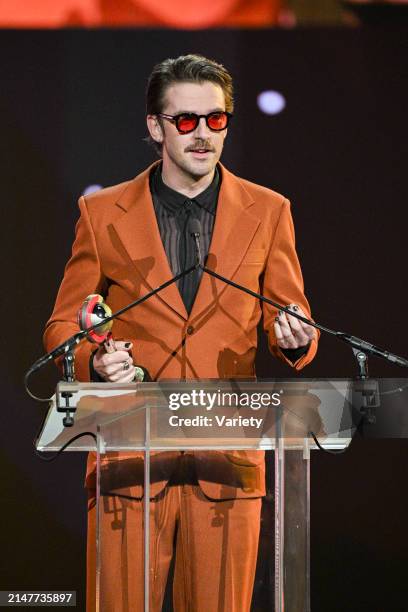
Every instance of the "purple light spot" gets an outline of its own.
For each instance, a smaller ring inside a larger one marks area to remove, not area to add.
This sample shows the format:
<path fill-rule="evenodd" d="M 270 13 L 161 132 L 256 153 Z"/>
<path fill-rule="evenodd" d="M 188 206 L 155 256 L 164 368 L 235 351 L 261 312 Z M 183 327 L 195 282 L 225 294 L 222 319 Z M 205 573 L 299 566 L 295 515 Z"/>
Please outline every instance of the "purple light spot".
<path fill-rule="evenodd" d="M 93 184 L 88 186 L 83 190 L 82 195 L 86 196 L 99 190 L 102 189 L 102 186 L 98 184 Z"/>
<path fill-rule="evenodd" d="M 270 115 L 274 115 L 282 112 L 286 105 L 286 101 L 283 95 L 276 91 L 272 90 L 268 90 L 260 93 L 257 98 L 257 103 L 260 110 L 264 113 Z"/>

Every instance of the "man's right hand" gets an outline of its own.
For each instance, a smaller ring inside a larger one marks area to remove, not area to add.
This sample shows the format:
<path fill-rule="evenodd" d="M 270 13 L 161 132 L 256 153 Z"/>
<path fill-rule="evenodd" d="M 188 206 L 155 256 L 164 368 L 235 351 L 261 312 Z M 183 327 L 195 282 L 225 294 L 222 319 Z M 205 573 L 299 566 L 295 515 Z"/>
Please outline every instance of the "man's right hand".
<path fill-rule="evenodd" d="M 100 346 L 93 356 L 93 367 L 100 377 L 108 382 L 123 383 L 129 383 L 133 381 L 135 374 L 134 366 L 132 358 L 129 353 L 133 346 L 131 342 L 119 341 L 115 341 L 115 352 L 107 353 L 104 347 Z"/>

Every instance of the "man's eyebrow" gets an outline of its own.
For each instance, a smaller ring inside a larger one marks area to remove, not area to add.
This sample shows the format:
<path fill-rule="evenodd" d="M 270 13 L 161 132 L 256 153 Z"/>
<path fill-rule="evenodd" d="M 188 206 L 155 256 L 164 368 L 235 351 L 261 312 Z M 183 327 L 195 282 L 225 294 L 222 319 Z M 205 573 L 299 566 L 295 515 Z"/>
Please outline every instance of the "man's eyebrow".
<path fill-rule="evenodd" d="M 171 114 L 174 116 L 176 116 L 182 114 L 194 114 L 198 115 L 199 113 L 195 111 L 189 110 L 178 110 L 180 111 L 175 111 Z M 209 111 L 210 112 L 206 113 L 207 115 L 213 113 L 226 112 L 225 109 L 223 109 L 218 107 L 214 109 Z"/>

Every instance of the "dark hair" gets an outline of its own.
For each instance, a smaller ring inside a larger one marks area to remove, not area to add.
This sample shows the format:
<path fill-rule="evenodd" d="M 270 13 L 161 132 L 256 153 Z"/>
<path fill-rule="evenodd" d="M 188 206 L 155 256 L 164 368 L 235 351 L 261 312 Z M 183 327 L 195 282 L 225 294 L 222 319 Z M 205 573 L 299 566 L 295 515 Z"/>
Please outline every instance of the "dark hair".
<path fill-rule="evenodd" d="M 233 85 L 231 76 L 223 65 L 199 55 L 191 54 L 174 59 L 168 58 L 155 66 L 148 80 L 146 92 L 146 109 L 147 113 L 152 115 L 163 112 L 163 108 L 166 89 L 172 84 L 176 82 L 199 82 L 209 81 L 219 85 L 222 89 L 225 97 L 226 111 L 233 113 Z"/>
<path fill-rule="evenodd" d="M 189 54 L 175 58 L 169 58 L 155 65 L 149 77 L 146 92 L 146 115 L 154 115 L 163 112 L 167 88 L 174 83 L 181 82 L 192 82 L 201 83 L 205 81 L 209 81 L 220 86 L 224 94 L 225 99 L 226 111 L 232 113 L 234 106 L 232 77 L 223 65 L 199 55 L 193 54 Z M 155 147 L 158 152 L 161 153 L 161 146 L 154 142 L 150 136 L 145 140 Z"/>

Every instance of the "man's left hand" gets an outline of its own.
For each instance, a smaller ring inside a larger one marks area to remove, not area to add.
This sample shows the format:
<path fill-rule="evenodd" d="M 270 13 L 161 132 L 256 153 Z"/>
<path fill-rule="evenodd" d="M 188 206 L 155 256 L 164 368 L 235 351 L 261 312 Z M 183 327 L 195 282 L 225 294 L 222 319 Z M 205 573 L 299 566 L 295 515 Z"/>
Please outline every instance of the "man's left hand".
<path fill-rule="evenodd" d="M 306 346 L 316 337 L 316 332 L 315 328 L 292 316 L 281 310 L 275 319 L 274 328 L 278 346 L 284 349 L 295 349 Z M 306 317 L 301 308 L 295 304 L 289 304 L 287 307 L 302 316 Z"/>

